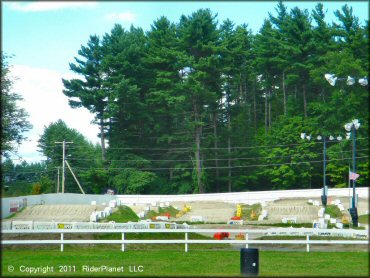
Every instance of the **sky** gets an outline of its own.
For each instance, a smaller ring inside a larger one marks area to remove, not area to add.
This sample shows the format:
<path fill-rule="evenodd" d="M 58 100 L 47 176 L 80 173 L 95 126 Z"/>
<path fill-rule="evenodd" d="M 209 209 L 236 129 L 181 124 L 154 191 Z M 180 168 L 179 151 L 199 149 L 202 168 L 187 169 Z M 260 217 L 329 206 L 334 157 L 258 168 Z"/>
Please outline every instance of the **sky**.
<path fill-rule="evenodd" d="M 16 79 L 12 90 L 22 96 L 24 100 L 17 104 L 26 110 L 33 128 L 24 134 L 28 139 L 20 146 L 17 157 L 28 162 L 35 162 L 45 159 L 37 149 L 37 142 L 46 127 L 59 119 L 65 121 L 68 126 L 77 130 L 93 143 L 100 143 L 97 135 L 99 131 L 98 126 L 91 123 L 94 117 L 86 108 L 71 109 L 68 104 L 68 99 L 63 94 L 62 78 L 69 79 L 78 77 L 69 69 L 69 63 L 74 62 L 74 57 L 78 57 L 78 50 L 86 44 L 90 35 L 102 36 L 113 28 L 114 24 L 118 23 L 127 29 L 132 25 L 143 28 L 144 32 L 150 30 L 152 22 L 164 15 L 171 21 L 177 23 L 181 15 L 189 15 L 201 8 L 208 8 L 216 15 L 219 23 L 228 18 L 236 24 L 247 24 L 254 34 L 258 32 L 269 12 L 276 16 L 275 8 L 278 1 L 153 1 L 144 2 L 122 1 L 115 2 L 91 1 L 80 2 L 74 1 L 63 2 L 51 1 L 1 1 L 1 16 L 2 52 L 14 56 L 7 61 L 11 66 L 11 73 Z M 326 16 L 327 23 L 337 22 L 334 12 L 347 3 L 353 8 L 354 15 L 358 17 L 362 26 L 368 18 L 369 1 L 355 1 L 327 2 L 323 1 L 324 7 L 327 11 Z M 311 12 L 318 2 L 313 1 L 303 2 L 283 2 L 289 10 L 296 6 Z"/>

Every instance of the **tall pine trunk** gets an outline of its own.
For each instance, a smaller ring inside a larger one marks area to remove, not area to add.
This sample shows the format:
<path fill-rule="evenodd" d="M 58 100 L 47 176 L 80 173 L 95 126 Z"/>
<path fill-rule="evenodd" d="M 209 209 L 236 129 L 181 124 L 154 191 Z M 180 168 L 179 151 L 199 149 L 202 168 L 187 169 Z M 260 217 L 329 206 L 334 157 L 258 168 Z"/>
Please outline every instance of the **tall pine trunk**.
<path fill-rule="evenodd" d="M 286 99 L 286 94 L 285 79 L 285 73 L 283 70 L 283 78 L 282 82 L 283 90 L 283 100 L 284 116 L 288 115 L 287 114 L 287 110 Z"/>
<path fill-rule="evenodd" d="M 213 113 L 213 127 L 214 139 L 215 157 L 216 176 L 216 192 L 220 192 L 220 188 L 219 173 L 218 154 L 218 147 L 217 122 L 217 112 Z"/>
<path fill-rule="evenodd" d="M 229 111 L 228 118 L 228 190 L 230 193 L 232 189 L 231 174 L 231 118 L 230 113 Z"/>
<path fill-rule="evenodd" d="M 268 129 L 268 104 L 267 95 L 267 91 L 265 91 L 265 135 L 267 135 Z"/>
<path fill-rule="evenodd" d="M 199 191 L 199 193 L 204 193 L 204 187 L 201 179 L 202 171 L 202 167 L 200 159 L 201 155 L 200 154 L 200 140 L 202 129 L 202 127 L 201 126 L 197 126 L 196 129 L 195 139 L 196 143 L 196 150 L 195 154 L 196 162 L 197 180 L 198 187 Z"/>
<path fill-rule="evenodd" d="M 253 88 L 253 105 L 254 121 L 254 128 L 256 131 L 257 127 L 257 113 L 256 96 L 256 79 L 254 79 Z"/>
<path fill-rule="evenodd" d="M 103 113 L 102 115 L 101 113 L 100 122 L 100 130 L 101 140 L 102 156 L 102 160 L 105 161 L 106 157 L 105 139 L 104 126 Z"/>
<path fill-rule="evenodd" d="M 269 122 L 268 125 L 270 129 L 272 125 L 271 108 L 271 102 L 272 101 L 268 101 L 268 120 Z M 269 100 L 271 99 L 271 90 L 269 90 Z"/>
<path fill-rule="evenodd" d="M 204 193 L 204 187 L 201 179 L 202 171 L 202 167 L 200 159 L 201 159 L 200 149 L 201 139 L 202 127 L 199 123 L 199 113 L 196 100 L 194 97 L 193 102 L 193 107 L 196 125 L 195 132 L 195 138 L 196 148 L 195 155 L 196 163 L 197 183 L 199 191 L 199 193 Z"/>
<path fill-rule="evenodd" d="M 307 118 L 307 106 L 306 91 L 306 86 L 307 85 L 303 84 L 303 93 L 304 109 L 304 117 Z"/>

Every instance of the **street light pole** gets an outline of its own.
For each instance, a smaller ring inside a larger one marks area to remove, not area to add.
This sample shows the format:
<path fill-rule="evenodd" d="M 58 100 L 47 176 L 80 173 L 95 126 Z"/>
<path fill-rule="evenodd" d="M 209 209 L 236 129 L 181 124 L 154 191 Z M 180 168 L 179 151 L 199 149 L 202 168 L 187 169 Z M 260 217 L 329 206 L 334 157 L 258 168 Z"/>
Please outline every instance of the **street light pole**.
<path fill-rule="evenodd" d="M 318 142 L 319 140 L 320 142 L 322 138 L 323 140 L 323 183 L 321 199 L 323 206 L 326 207 L 327 205 L 328 191 L 328 187 L 326 184 L 326 151 L 327 137 L 324 134 L 323 136 L 319 135 L 317 137 Z M 311 135 L 306 135 L 306 133 L 301 133 L 301 139 L 307 139 L 309 142 L 311 139 Z M 330 135 L 328 138 L 331 141 L 335 139 L 334 136 Z M 341 136 L 337 136 L 337 140 L 339 141 L 343 140 Z"/>
<path fill-rule="evenodd" d="M 345 128 L 347 131 L 351 131 L 352 141 L 352 172 L 354 176 L 356 173 L 356 131 L 360 126 L 360 122 L 356 119 L 349 123 L 345 124 Z M 358 227 L 358 214 L 356 200 L 357 199 L 356 192 L 356 178 L 350 176 L 349 179 L 352 180 L 353 194 L 352 198 L 351 207 L 349 208 L 349 212 L 351 216 L 353 224 L 354 227 Z"/>
<path fill-rule="evenodd" d="M 326 136 L 323 136 L 323 185 L 321 198 L 323 206 L 326 207 L 327 203 L 327 194 L 328 188 L 326 184 Z"/>

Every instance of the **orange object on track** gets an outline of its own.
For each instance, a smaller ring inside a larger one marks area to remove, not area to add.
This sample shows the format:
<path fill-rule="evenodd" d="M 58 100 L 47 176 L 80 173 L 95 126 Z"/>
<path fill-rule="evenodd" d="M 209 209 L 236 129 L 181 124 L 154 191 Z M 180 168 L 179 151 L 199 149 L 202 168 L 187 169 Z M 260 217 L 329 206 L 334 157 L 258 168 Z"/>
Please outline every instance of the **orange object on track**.
<path fill-rule="evenodd" d="M 219 233 L 215 233 L 213 237 L 214 239 L 221 240 L 225 238 L 229 238 L 229 235 L 231 235 L 227 232 L 217 232 Z"/>

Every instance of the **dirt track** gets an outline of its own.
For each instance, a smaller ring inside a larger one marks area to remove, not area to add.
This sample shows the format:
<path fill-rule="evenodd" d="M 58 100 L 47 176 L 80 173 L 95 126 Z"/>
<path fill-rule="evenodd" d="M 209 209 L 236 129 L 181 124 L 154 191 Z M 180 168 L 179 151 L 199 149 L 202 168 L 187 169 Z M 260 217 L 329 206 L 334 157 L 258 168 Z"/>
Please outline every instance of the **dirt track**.
<path fill-rule="evenodd" d="M 90 214 L 96 210 L 103 210 L 105 206 L 97 205 L 36 205 L 34 206 L 29 206 L 9 220 L 15 220 L 50 221 L 69 221 L 86 222 L 90 221 Z"/>

